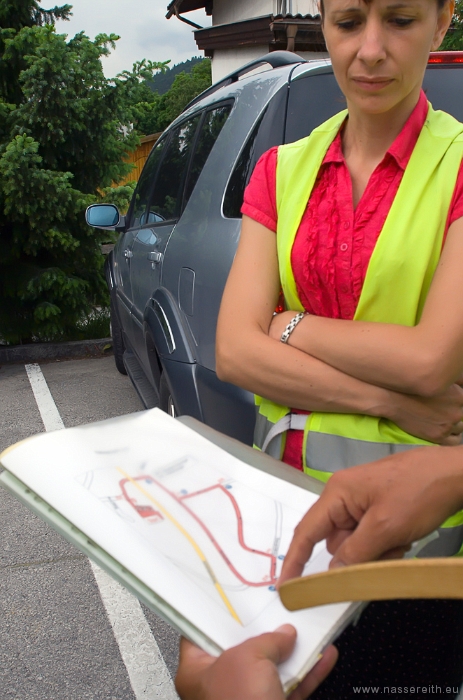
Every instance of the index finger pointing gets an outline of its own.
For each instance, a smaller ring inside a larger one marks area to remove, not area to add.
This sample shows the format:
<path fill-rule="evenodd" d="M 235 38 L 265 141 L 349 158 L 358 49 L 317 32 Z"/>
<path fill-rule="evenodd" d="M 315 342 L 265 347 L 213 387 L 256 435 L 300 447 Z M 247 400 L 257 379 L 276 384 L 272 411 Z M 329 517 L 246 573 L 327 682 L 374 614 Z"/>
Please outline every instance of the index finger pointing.
<path fill-rule="evenodd" d="M 306 563 L 310 558 L 314 547 L 318 542 L 325 539 L 334 530 L 334 525 L 329 516 L 327 509 L 320 507 L 320 499 L 312 507 L 302 519 L 295 529 L 292 541 L 284 560 L 282 570 L 277 585 L 277 589 L 286 580 L 300 576 Z"/>

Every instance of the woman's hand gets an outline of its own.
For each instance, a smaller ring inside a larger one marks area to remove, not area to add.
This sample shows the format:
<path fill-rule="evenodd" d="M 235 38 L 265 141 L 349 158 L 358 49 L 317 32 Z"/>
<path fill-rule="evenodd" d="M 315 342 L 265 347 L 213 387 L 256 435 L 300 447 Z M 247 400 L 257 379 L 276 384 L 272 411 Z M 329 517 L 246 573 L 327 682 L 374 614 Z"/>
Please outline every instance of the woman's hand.
<path fill-rule="evenodd" d="M 278 674 L 277 665 L 289 657 L 296 643 L 296 631 L 291 625 L 285 625 L 274 632 L 261 635 L 224 652 L 217 658 L 211 656 L 183 638 L 180 645 L 180 661 L 176 679 L 176 688 L 181 700 L 284 700 L 285 697 Z M 321 659 L 300 684 L 289 696 L 289 700 L 305 700 L 329 674 L 336 662 L 338 654 L 334 647 L 328 647 Z"/>
<path fill-rule="evenodd" d="M 442 445 L 452 446 L 460 444 L 463 431 L 463 388 L 458 384 L 454 384 L 440 394 L 434 397 L 428 398 L 397 393 L 391 404 L 391 409 L 388 417 L 404 431 L 419 438 Z"/>

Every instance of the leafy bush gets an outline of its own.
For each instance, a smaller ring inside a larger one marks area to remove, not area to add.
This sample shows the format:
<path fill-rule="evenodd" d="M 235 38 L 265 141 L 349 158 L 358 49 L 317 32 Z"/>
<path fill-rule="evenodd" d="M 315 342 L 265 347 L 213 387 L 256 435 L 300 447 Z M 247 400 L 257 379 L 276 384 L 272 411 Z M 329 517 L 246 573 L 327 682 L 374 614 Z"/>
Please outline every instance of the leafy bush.
<path fill-rule="evenodd" d="M 50 340 L 60 340 L 71 341 L 95 339 L 110 338 L 110 311 L 107 306 L 102 308 L 96 308 L 88 315 L 78 320 L 74 329 L 66 334 L 58 337 L 50 338 Z"/>
<path fill-rule="evenodd" d="M 166 64 L 143 61 L 112 80 L 105 79 L 100 59 L 116 46 L 117 35 L 98 35 L 93 42 L 81 32 L 69 41 L 55 32 L 53 22 L 59 17 L 65 20 L 71 9 L 69 5 L 43 11 L 34 0 L 1 0 L 0 6 L 0 337 L 7 342 L 27 342 L 67 336 L 98 306 L 107 306 L 108 300 L 100 244 L 108 238 L 108 233 L 89 228 L 83 219 L 86 206 L 99 201 L 112 201 L 125 208 L 133 191 L 133 184 L 112 189 L 111 184 L 122 180 L 133 168 L 123 159 L 139 144 L 138 132 L 134 127 L 138 101 L 146 97 L 146 83 L 156 71 L 165 70 Z"/>
<path fill-rule="evenodd" d="M 171 88 L 163 96 L 153 93 L 150 101 L 145 102 L 139 101 L 134 109 L 134 122 L 138 131 L 147 135 L 162 131 L 182 112 L 189 102 L 211 85 L 211 59 L 204 59 L 197 63 L 189 73 L 182 72 L 176 76 Z"/>
<path fill-rule="evenodd" d="M 454 13 L 451 27 L 447 33 L 439 50 L 463 50 L 463 0 L 456 0 Z"/>

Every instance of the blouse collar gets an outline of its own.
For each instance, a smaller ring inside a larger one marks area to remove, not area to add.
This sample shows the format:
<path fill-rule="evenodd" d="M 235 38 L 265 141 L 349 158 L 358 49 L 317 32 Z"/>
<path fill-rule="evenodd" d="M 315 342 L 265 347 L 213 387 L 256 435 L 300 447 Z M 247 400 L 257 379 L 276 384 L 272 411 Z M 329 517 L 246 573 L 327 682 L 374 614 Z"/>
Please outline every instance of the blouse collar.
<path fill-rule="evenodd" d="M 426 96 L 423 90 L 421 90 L 419 99 L 415 107 L 410 115 L 401 131 L 386 153 L 394 158 L 400 168 L 405 170 L 424 124 L 426 120 L 428 112 L 428 104 Z M 342 150 L 342 144 L 341 135 L 343 126 L 328 149 L 322 164 L 336 162 L 344 162 L 344 156 Z"/>

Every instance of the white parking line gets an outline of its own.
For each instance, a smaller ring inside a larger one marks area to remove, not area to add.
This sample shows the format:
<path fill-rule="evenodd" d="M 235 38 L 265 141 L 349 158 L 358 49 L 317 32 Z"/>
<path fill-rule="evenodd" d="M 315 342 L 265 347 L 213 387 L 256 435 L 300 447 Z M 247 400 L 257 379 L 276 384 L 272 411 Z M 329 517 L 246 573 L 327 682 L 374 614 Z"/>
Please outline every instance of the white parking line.
<path fill-rule="evenodd" d="M 95 564 L 90 562 L 92 566 L 102 599 L 132 685 L 136 698 L 171 700 L 178 699 L 171 677 L 137 599 Z"/>
<path fill-rule="evenodd" d="M 107 614 L 124 663 L 126 667 L 130 681 L 136 700 L 178 700 L 178 696 L 166 665 L 137 599 L 92 562 L 90 562 L 100 593 Z M 65 428 L 62 420 L 41 370 L 39 364 L 29 364 L 25 367 L 45 429 L 51 431 Z"/>
<path fill-rule="evenodd" d="M 49 389 L 41 370 L 39 364 L 27 364 L 25 367 L 32 389 L 46 432 L 62 429 L 65 427 Z"/>

